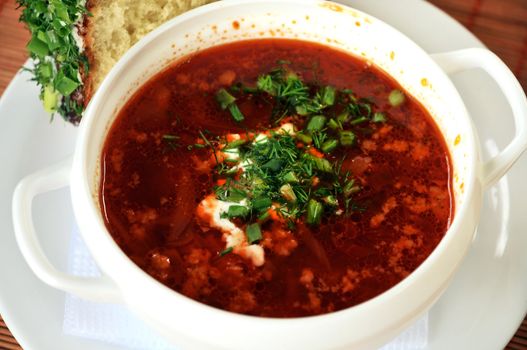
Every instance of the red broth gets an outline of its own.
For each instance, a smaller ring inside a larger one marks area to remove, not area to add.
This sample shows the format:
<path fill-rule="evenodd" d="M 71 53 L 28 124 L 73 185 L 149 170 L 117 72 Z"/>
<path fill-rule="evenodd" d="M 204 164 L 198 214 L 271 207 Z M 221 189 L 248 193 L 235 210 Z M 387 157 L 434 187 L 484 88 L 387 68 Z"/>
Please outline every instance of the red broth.
<path fill-rule="evenodd" d="M 145 83 L 121 110 L 109 132 L 102 153 L 100 202 L 109 232 L 131 260 L 159 281 L 182 294 L 211 306 L 239 313 L 271 317 L 295 317 L 321 314 L 343 309 L 373 298 L 403 280 L 428 257 L 447 231 L 454 213 L 450 157 L 442 135 L 425 109 L 409 95 L 402 106 L 394 107 L 387 102 L 391 90 L 402 89 L 393 79 L 363 60 L 318 44 L 282 39 L 266 39 L 238 42 L 211 48 L 180 60 Z M 279 228 L 274 222 L 262 224 L 263 238 L 260 243 L 265 253 L 265 262 L 259 267 L 238 254 L 219 254 L 225 250 L 225 241 L 218 229 L 203 226 L 196 214 L 199 204 L 212 192 L 217 180 L 213 172 L 203 172 L 194 160 L 210 157 L 211 149 L 193 147 L 200 138 L 200 131 L 213 135 L 264 130 L 274 127 L 269 120 L 270 106 L 250 97 L 238 99 L 238 104 L 246 119 L 241 123 L 234 122 L 228 112 L 219 108 L 214 96 L 217 90 L 237 82 L 253 86 L 258 76 L 276 67 L 278 60 L 288 60 L 290 68 L 308 82 L 352 89 L 357 96 L 368 98 L 376 110 L 383 111 L 387 117 L 384 123 L 372 124 L 357 134 L 357 146 L 339 150 L 327 157 L 332 161 L 345 154 L 342 167 L 354 176 L 362 189 L 353 196 L 358 207 L 349 214 L 324 218 L 319 226 L 298 225 L 293 229 Z"/>

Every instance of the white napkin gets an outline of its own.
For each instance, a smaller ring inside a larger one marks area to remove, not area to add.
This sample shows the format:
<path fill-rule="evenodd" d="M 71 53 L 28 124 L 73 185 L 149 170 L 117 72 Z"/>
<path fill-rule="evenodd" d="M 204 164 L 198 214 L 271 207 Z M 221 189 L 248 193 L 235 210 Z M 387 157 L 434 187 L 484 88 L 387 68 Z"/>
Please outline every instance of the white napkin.
<path fill-rule="evenodd" d="M 133 349 L 156 350 L 177 350 L 177 348 L 171 345 L 141 321 L 124 306 L 113 304 L 96 303 L 83 300 L 72 295 L 66 294 L 63 330 L 65 334 L 97 340 Z M 91 277 L 99 276 L 100 272 L 80 236 L 76 227 L 72 235 L 69 253 L 68 266 L 68 272 L 76 276 Z M 416 350 L 423 349 L 427 346 L 428 336 L 428 315 L 426 315 L 398 336 L 395 340 L 381 348 L 381 350 Z"/>

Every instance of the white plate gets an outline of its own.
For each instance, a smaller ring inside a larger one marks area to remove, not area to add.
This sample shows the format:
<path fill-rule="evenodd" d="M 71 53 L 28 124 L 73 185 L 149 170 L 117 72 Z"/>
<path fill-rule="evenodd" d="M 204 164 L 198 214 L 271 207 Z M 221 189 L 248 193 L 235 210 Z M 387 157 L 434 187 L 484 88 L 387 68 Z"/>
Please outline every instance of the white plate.
<path fill-rule="evenodd" d="M 527 173 L 527 160 L 524 156 L 505 178 L 487 193 L 479 230 L 469 253 L 448 290 L 430 312 L 430 330 L 429 349 L 502 349 L 515 332 L 527 310 L 527 237 L 524 232 L 527 227 L 527 217 L 524 209 L 527 202 L 527 187 L 521 175 Z M 44 285 L 29 269 L 16 246 L 11 221 L 11 196 L 15 185 L 20 178 L 44 166 L 54 163 L 71 153 L 77 130 L 58 119 L 50 123 L 37 98 L 38 91 L 27 74 L 19 74 L 14 79 L 0 101 L 0 312 L 24 350 L 51 350 L 120 349 L 114 346 L 64 335 L 62 329 L 64 294 Z M 399 29 L 430 53 L 482 45 L 474 36 L 447 15 L 422 0 L 340 0 L 345 3 L 372 14 Z M 484 154 L 489 155 L 502 148 L 512 138 L 513 132 L 511 112 L 502 95 L 489 77 L 477 71 L 457 75 L 454 80 L 479 130 Z M 73 217 L 68 191 L 61 190 L 37 198 L 34 205 L 35 220 L 43 247 L 56 265 L 65 269 L 68 243 Z"/>

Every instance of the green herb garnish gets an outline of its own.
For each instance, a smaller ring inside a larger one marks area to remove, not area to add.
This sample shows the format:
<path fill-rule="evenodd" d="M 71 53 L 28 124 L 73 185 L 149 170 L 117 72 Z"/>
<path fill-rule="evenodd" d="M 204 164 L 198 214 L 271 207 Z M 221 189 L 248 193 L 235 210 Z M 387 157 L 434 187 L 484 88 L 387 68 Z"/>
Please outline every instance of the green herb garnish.
<path fill-rule="evenodd" d="M 330 139 L 326 141 L 321 145 L 321 150 L 325 153 L 329 153 L 336 149 L 338 145 L 338 141 L 334 139 Z"/>
<path fill-rule="evenodd" d="M 306 222 L 311 225 L 316 225 L 320 224 L 322 216 L 323 208 L 322 204 L 313 199 L 311 199 L 308 204 L 307 211 L 307 217 Z"/>
<path fill-rule="evenodd" d="M 312 132 L 321 130 L 324 126 L 326 122 L 327 118 L 325 116 L 321 115 L 316 115 L 311 118 L 308 123 L 306 129 L 307 131 Z"/>
<path fill-rule="evenodd" d="M 228 210 L 226 214 L 227 218 L 245 217 L 248 215 L 249 211 L 247 207 L 239 205 L 231 205 Z"/>
<path fill-rule="evenodd" d="M 220 106 L 223 110 L 227 109 L 229 105 L 230 105 L 236 101 L 236 98 L 230 94 L 227 90 L 222 88 L 216 93 L 216 99 Z"/>
<path fill-rule="evenodd" d="M 297 133 L 296 138 L 300 141 L 306 144 L 311 144 L 313 140 L 312 141 L 312 137 L 306 134 L 302 133 L 298 132 L 300 133 Z"/>
<path fill-rule="evenodd" d="M 298 177 L 297 177 L 293 171 L 289 171 L 291 172 L 286 173 L 283 177 L 284 182 L 289 183 L 298 183 L 299 181 Z"/>
<path fill-rule="evenodd" d="M 310 85 L 305 83 L 299 75 L 289 69 L 289 63 L 258 77 L 254 88 L 244 89 L 240 82 L 230 88 L 217 90 L 216 99 L 223 110 L 236 105 L 237 94 L 244 94 L 244 98 L 259 99 L 273 106 L 270 118 L 271 124 L 280 122 L 287 115 L 292 121 L 296 130 L 285 132 L 280 127 L 268 129 L 265 134 L 258 134 L 255 138 L 249 131 L 246 138 L 228 143 L 218 136 L 212 141 L 202 134 L 205 145 L 226 155 L 233 149 L 237 155 L 236 162 L 231 164 L 226 157 L 217 164 L 217 173 L 228 180 L 222 185 L 216 187 L 216 196 L 221 200 L 244 204 L 232 205 L 223 217 L 236 218 L 247 223 L 247 233 L 249 241 L 258 227 L 256 223 L 263 223 L 276 213 L 287 221 L 287 226 L 293 226 L 303 218 L 309 225 L 318 225 L 323 219 L 323 212 L 327 215 L 349 213 L 359 207 L 353 199 L 360 188 L 350 173 L 342 171 L 343 158 L 338 158 L 339 148 L 355 146 L 357 137 L 377 129 L 376 123 L 386 122 L 387 116 L 378 110 L 372 100 L 358 97 L 350 90 L 340 90 L 330 86 Z"/>
<path fill-rule="evenodd" d="M 82 21 L 87 12 L 84 0 L 17 0 L 18 5 L 23 8 L 20 21 L 25 22 L 31 34 L 31 39 L 26 47 L 33 62 L 33 67 L 25 69 L 31 72 L 34 80 L 40 88 L 40 97 L 47 112 L 60 114 L 64 119 L 75 123 L 79 123 L 84 106 L 84 99 L 82 81 L 79 76 L 88 74 L 88 59 L 78 46 L 74 34 L 75 26 Z"/>
<path fill-rule="evenodd" d="M 218 254 L 221 258 L 222 257 L 232 252 L 233 251 L 233 247 L 228 247 L 230 248 L 227 248 L 222 251 Z"/>
<path fill-rule="evenodd" d="M 321 88 L 317 95 L 317 98 L 321 106 L 327 107 L 333 105 L 335 101 L 336 92 L 335 88 L 328 86 L 326 86 Z"/>
<path fill-rule="evenodd" d="M 262 239 L 262 235 L 261 231 L 260 226 L 257 222 L 252 224 L 248 225 L 246 229 L 246 234 L 248 241 L 249 244 L 251 244 Z"/>
<path fill-rule="evenodd" d="M 236 98 L 227 91 L 226 89 L 222 88 L 216 94 L 216 99 L 220 106 L 224 110 L 229 108 L 232 117 L 236 122 L 240 122 L 244 120 L 244 117 L 235 102 Z"/>
<path fill-rule="evenodd" d="M 380 112 L 375 112 L 373 116 L 372 121 L 376 123 L 384 122 L 386 121 L 386 117 L 384 113 Z"/>
<path fill-rule="evenodd" d="M 328 127 L 334 130 L 341 129 L 342 129 L 342 124 L 338 121 L 334 119 L 330 119 L 327 125 L 328 125 Z"/>
<path fill-rule="evenodd" d="M 402 104 L 405 100 L 406 99 L 404 94 L 402 91 L 395 89 L 390 92 L 388 99 L 391 106 L 396 107 Z"/>
<path fill-rule="evenodd" d="M 279 190 L 283 198 L 288 202 L 294 203 L 297 199 L 296 195 L 291 185 L 289 184 L 285 184 L 281 186 Z"/>
<path fill-rule="evenodd" d="M 259 211 L 263 211 L 268 209 L 271 207 L 272 203 L 271 199 L 267 197 L 259 197 L 261 198 L 256 198 L 252 200 L 251 205 L 254 210 Z"/>
<path fill-rule="evenodd" d="M 342 146 L 351 146 L 354 144 L 355 140 L 355 136 L 353 132 L 349 131 L 342 131 L 339 133 L 339 137 L 340 143 Z"/>

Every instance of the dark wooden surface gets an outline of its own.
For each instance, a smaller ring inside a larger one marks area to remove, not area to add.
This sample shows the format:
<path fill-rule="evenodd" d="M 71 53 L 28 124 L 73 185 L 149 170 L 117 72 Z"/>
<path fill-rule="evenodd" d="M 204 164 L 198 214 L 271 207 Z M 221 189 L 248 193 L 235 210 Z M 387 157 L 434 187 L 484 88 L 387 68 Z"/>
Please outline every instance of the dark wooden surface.
<path fill-rule="evenodd" d="M 504 60 L 520 81 L 527 92 L 527 0 L 429 0 L 455 18 L 471 31 Z M 0 96 L 11 79 L 26 59 L 25 44 L 29 38 L 27 33 L 17 19 L 19 15 L 13 0 L 0 0 Z M 512 350 L 527 350 L 527 320 L 526 318 L 505 349 Z M 22 349 L 13 337 L 0 316 L 0 350 Z"/>

